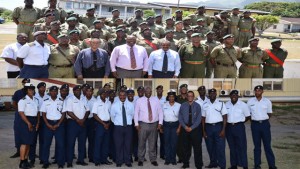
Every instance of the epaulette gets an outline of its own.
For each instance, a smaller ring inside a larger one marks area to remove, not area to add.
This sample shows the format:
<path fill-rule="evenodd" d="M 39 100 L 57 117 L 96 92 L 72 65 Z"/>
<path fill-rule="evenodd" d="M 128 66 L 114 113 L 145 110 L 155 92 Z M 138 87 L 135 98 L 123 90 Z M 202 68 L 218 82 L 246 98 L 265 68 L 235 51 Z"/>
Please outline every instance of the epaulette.
<path fill-rule="evenodd" d="M 60 97 L 59 100 L 63 101 L 62 97 L 61 99 Z"/>
<path fill-rule="evenodd" d="M 27 44 L 31 47 L 35 46 L 35 43 L 33 42 L 31 42 Z"/>
<path fill-rule="evenodd" d="M 49 100 L 49 98 L 48 98 L 43 101 L 45 101 Z"/>
<path fill-rule="evenodd" d="M 26 98 L 27 97 L 23 97 L 22 100 L 25 100 Z"/>

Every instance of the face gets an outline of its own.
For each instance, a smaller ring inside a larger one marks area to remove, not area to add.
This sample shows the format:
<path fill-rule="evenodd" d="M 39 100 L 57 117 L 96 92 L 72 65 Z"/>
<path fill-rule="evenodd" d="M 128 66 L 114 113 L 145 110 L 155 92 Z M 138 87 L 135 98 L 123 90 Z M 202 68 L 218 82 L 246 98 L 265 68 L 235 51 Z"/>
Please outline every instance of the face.
<path fill-rule="evenodd" d="M 117 18 L 118 16 L 119 18 L 120 12 L 118 11 L 116 11 L 112 13 L 113 17 Z"/>
<path fill-rule="evenodd" d="M 206 25 L 205 24 L 205 22 L 203 21 L 199 21 L 198 20 L 197 25 L 202 26 Z"/>
<path fill-rule="evenodd" d="M 182 22 L 186 25 L 191 25 L 191 20 L 189 19 Z"/>
<path fill-rule="evenodd" d="M 235 10 L 234 10 L 231 12 L 235 15 L 238 15 L 239 14 L 239 10 L 237 9 Z"/>
<path fill-rule="evenodd" d="M 168 96 L 169 102 L 173 103 L 175 100 L 175 96 L 174 95 L 170 95 Z"/>
<path fill-rule="evenodd" d="M 147 20 L 148 24 L 150 24 L 150 25 L 154 24 L 154 20 L 155 19 L 151 18 Z"/>
<path fill-rule="evenodd" d="M 131 47 L 135 45 L 136 41 L 136 38 L 133 36 L 128 36 L 126 39 L 126 41 L 127 45 L 131 46 Z"/>
<path fill-rule="evenodd" d="M 27 95 L 30 96 L 34 96 L 35 91 L 33 90 L 35 89 L 27 89 Z"/>
<path fill-rule="evenodd" d="M 124 31 L 119 31 L 115 34 L 117 34 L 117 37 L 124 37 L 125 34 Z"/>
<path fill-rule="evenodd" d="M 199 8 L 198 11 L 198 13 L 203 14 L 205 11 L 205 9 L 203 8 Z"/>
<path fill-rule="evenodd" d="M 189 31 L 188 33 L 187 31 L 187 37 L 189 37 L 189 39 L 194 32 L 193 31 Z"/>
<path fill-rule="evenodd" d="M 47 38 L 47 34 L 41 34 L 36 36 L 35 35 L 35 39 L 38 41 L 43 41 Z"/>
<path fill-rule="evenodd" d="M 99 39 L 100 37 L 100 32 L 98 31 L 93 31 L 91 34 L 91 38 L 95 38 Z"/>
<path fill-rule="evenodd" d="M 104 93 L 100 94 L 100 98 L 103 100 L 105 100 L 106 96 L 106 92 L 102 92 Z"/>
<path fill-rule="evenodd" d="M 62 97 L 65 97 L 69 94 L 69 90 L 65 88 L 63 89 L 62 90 L 61 88 L 60 93 Z"/>
<path fill-rule="evenodd" d="M 93 89 L 87 89 L 86 91 L 86 95 L 87 97 L 91 97 L 93 94 Z"/>
<path fill-rule="evenodd" d="M 58 91 L 56 90 L 52 90 L 49 92 L 51 97 L 56 97 L 58 93 Z"/>
<path fill-rule="evenodd" d="M 50 0 L 49 2 L 50 6 L 56 6 L 57 2 L 57 0 Z"/>
<path fill-rule="evenodd" d="M 55 20 L 55 16 L 47 16 L 45 21 L 48 23 L 50 23 Z"/>
<path fill-rule="evenodd" d="M 280 48 L 282 44 L 282 42 L 276 42 L 271 44 L 273 48 Z"/>
<path fill-rule="evenodd" d="M 173 39 L 174 35 L 174 33 L 172 32 L 168 33 L 164 36 L 168 39 Z"/>
<path fill-rule="evenodd" d="M 122 91 L 123 92 L 119 92 L 119 98 L 121 102 L 124 102 L 126 99 L 126 93 Z"/>
<path fill-rule="evenodd" d="M 235 102 L 233 103 L 237 102 L 238 98 L 238 95 L 237 94 L 233 94 L 231 95 L 230 96 L 231 102 Z"/>
<path fill-rule="evenodd" d="M 211 100 L 215 100 L 216 98 L 216 92 L 211 92 L 210 91 L 209 96 Z"/>
<path fill-rule="evenodd" d="M 134 98 L 134 94 L 135 93 L 131 92 L 127 94 L 127 96 L 129 100 L 133 100 Z"/>
<path fill-rule="evenodd" d="M 204 89 L 199 90 L 198 92 L 200 96 L 204 96 L 206 94 L 206 90 Z"/>
<path fill-rule="evenodd" d="M 100 40 L 98 39 L 93 39 L 91 42 L 91 48 L 94 49 L 98 49 L 100 45 Z"/>
<path fill-rule="evenodd" d="M 28 41 L 28 36 L 26 34 L 22 34 L 18 36 L 17 39 L 18 43 L 23 44 L 27 43 Z"/>
<path fill-rule="evenodd" d="M 157 88 L 159 89 L 156 89 L 157 94 L 160 95 L 163 93 L 163 89 L 161 88 Z"/>
<path fill-rule="evenodd" d="M 144 32 L 143 30 L 143 35 L 145 36 L 149 36 L 147 37 L 151 36 L 151 30 L 145 30 Z"/>
<path fill-rule="evenodd" d="M 191 92 L 190 91 L 187 95 L 187 98 L 189 102 L 195 101 L 194 100 L 194 94 Z"/>
<path fill-rule="evenodd" d="M 162 17 L 156 17 L 155 20 L 157 22 L 162 22 Z"/>
<path fill-rule="evenodd" d="M 187 92 L 187 88 L 183 87 L 180 89 L 180 93 L 182 94 L 186 94 Z"/>
<path fill-rule="evenodd" d="M 75 40 L 78 41 L 79 39 L 79 34 L 75 33 L 74 33 L 70 35 L 69 35 L 71 40 Z"/>
<path fill-rule="evenodd" d="M 142 16 L 142 12 L 140 11 L 138 11 L 134 14 L 138 17 L 141 17 Z"/>
<path fill-rule="evenodd" d="M 138 96 L 141 97 L 143 97 L 145 93 L 145 90 L 144 89 L 140 89 L 138 92 Z"/>
<path fill-rule="evenodd" d="M 150 88 L 146 88 L 145 91 L 145 96 L 148 98 L 150 98 L 152 94 L 152 90 Z"/>
<path fill-rule="evenodd" d="M 193 44 L 194 43 L 199 43 L 201 40 L 200 36 L 196 36 L 191 38 Z"/>
<path fill-rule="evenodd" d="M 123 20 L 121 19 L 118 20 L 114 23 L 117 25 L 122 25 L 123 24 Z"/>
<path fill-rule="evenodd" d="M 94 16 L 95 10 L 89 10 L 88 12 L 87 10 L 87 15 L 90 16 Z"/>
<path fill-rule="evenodd" d="M 74 21 L 69 21 L 67 22 L 69 26 L 74 27 L 77 23 L 77 21 L 76 21 L 72 20 Z"/>
<path fill-rule="evenodd" d="M 106 85 L 104 88 L 105 91 L 108 91 L 112 88 L 108 85 Z"/>
<path fill-rule="evenodd" d="M 109 95 L 109 97 L 110 99 L 114 99 L 116 96 L 115 92 L 111 92 Z"/>
<path fill-rule="evenodd" d="M 247 17 L 245 18 L 250 17 L 251 13 L 244 13 L 244 17 Z"/>
<path fill-rule="evenodd" d="M 209 40 L 213 40 L 215 35 L 211 33 L 207 35 L 207 39 Z"/>
<path fill-rule="evenodd" d="M 170 47 L 170 43 L 168 42 L 164 42 L 166 43 L 162 43 L 161 46 L 164 51 L 168 51 Z"/>
<path fill-rule="evenodd" d="M 225 44 L 229 45 L 233 45 L 234 43 L 234 38 L 226 38 L 224 41 Z"/>
<path fill-rule="evenodd" d="M 69 43 L 69 37 L 65 36 L 66 37 L 62 37 L 58 39 L 59 44 L 66 45 Z"/>
<path fill-rule="evenodd" d="M 138 23 L 137 22 L 133 22 L 129 25 L 132 27 L 136 28 L 138 25 Z"/>
<path fill-rule="evenodd" d="M 263 90 L 259 89 L 257 89 L 253 92 L 255 92 L 255 96 L 257 97 L 261 97 L 263 93 Z"/>
<path fill-rule="evenodd" d="M 254 40 L 250 42 L 250 45 L 253 46 L 257 47 L 259 42 L 258 40 Z"/>
<path fill-rule="evenodd" d="M 97 24 L 94 24 L 95 29 L 102 29 L 103 25 L 104 24 L 99 23 L 95 23 Z"/>
<path fill-rule="evenodd" d="M 81 93 L 81 89 L 77 89 L 73 91 L 73 92 L 76 97 L 80 97 Z"/>
<path fill-rule="evenodd" d="M 170 19 L 166 21 L 166 24 L 169 25 L 174 25 L 174 21 Z"/>
<path fill-rule="evenodd" d="M 46 87 L 42 86 L 39 88 L 38 87 L 38 91 L 41 93 L 45 93 L 46 89 Z"/>
<path fill-rule="evenodd" d="M 177 19 L 179 17 L 182 17 L 183 13 L 181 12 L 177 12 L 176 15 Z"/>
<path fill-rule="evenodd" d="M 26 7 L 27 6 L 31 6 L 35 3 L 34 2 L 33 0 L 26 0 L 24 2 Z"/>
<path fill-rule="evenodd" d="M 176 28 L 180 30 L 183 29 L 183 23 L 178 23 L 177 25 L 176 23 Z"/>

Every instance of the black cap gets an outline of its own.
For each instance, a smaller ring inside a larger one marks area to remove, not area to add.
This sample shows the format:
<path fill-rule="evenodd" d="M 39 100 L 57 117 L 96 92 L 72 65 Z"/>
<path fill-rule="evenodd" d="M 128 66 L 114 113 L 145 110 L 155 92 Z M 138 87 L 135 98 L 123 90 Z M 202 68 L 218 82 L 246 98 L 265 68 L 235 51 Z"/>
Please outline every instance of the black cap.
<path fill-rule="evenodd" d="M 202 8 L 206 9 L 205 8 L 205 6 L 203 4 L 202 6 L 198 6 L 197 9 Z"/>
<path fill-rule="evenodd" d="M 103 87 L 109 86 L 110 87 L 111 87 L 110 83 L 106 83 Z"/>
<path fill-rule="evenodd" d="M 113 94 L 114 93 L 115 95 L 116 91 L 114 90 L 110 90 L 109 89 L 108 94 Z"/>
<path fill-rule="evenodd" d="M 196 91 L 205 90 L 206 90 L 206 87 L 205 86 L 201 86 L 197 88 L 199 89 Z"/>
<path fill-rule="evenodd" d="M 238 90 L 231 90 L 230 95 L 238 95 L 239 94 Z"/>
<path fill-rule="evenodd" d="M 148 27 L 145 28 L 141 30 L 143 31 L 141 31 L 142 33 L 147 30 L 151 30 L 150 31 L 152 30 Z"/>
<path fill-rule="evenodd" d="M 24 78 L 22 81 L 22 83 L 30 83 L 30 79 L 28 78 Z"/>
<path fill-rule="evenodd" d="M 87 86 L 87 89 L 94 90 L 93 86 L 89 86 L 88 88 Z"/>
<path fill-rule="evenodd" d="M 131 19 L 129 23 L 131 24 L 135 22 L 137 22 L 137 20 L 136 19 L 132 19 L 132 21 Z"/>
<path fill-rule="evenodd" d="M 120 85 L 120 89 L 125 88 L 125 90 L 127 90 L 127 86 L 126 85 L 122 85 L 121 87 Z"/>
<path fill-rule="evenodd" d="M 30 89 L 34 90 L 35 88 L 35 86 L 33 84 L 29 83 L 25 83 L 24 88 L 26 89 Z"/>
<path fill-rule="evenodd" d="M 148 21 L 150 19 L 154 19 L 154 16 L 149 16 L 145 19 Z"/>
<path fill-rule="evenodd" d="M 216 92 L 216 89 L 214 88 L 210 89 L 209 88 L 208 93 Z"/>
<path fill-rule="evenodd" d="M 51 12 L 47 13 L 43 16 L 47 17 L 50 16 L 55 16 L 55 14 Z"/>
<path fill-rule="evenodd" d="M 168 29 L 170 30 L 166 30 L 165 33 L 166 34 L 170 33 L 174 33 L 174 30 Z"/>
<path fill-rule="evenodd" d="M 251 11 L 249 10 L 247 10 L 243 12 L 243 14 L 247 13 L 251 13 Z"/>
<path fill-rule="evenodd" d="M 60 90 L 65 89 L 69 89 L 69 85 L 67 84 L 63 84 L 60 88 Z"/>
<path fill-rule="evenodd" d="M 133 88 L 129 88 L 126 92 L 127 94 L 132 93 L 134 93 L 134 89 Z"/>
<path fill-rule="evenodd" d="M 182 84 L 181 86 L 180 84 L 180 89 L 183 88 L 188 88 L 188 85 L 186 84 Z"/>
<path fill-rule="evenodd" d="M 81 85 L 76 85 L 73 89 L 73 91 L 77 90 L 77 89 L 81 90 L 82 89 Z"/>
<path fill-rule="evenodd" d="M 87 8 L 87 11 L 95 10 L 95 8 L 93 7 L 89 7 L 91 8 Z"/>
<path fill-rule="evenodd" d="M 54 90 L 58 91 L 58 87 L 56 86 L 51 86 L 49 89 L 49 91 L 53 91 Z"/>
<path fill-rule="evenodd" d="M 100 88 L 98 92 L 99 96 L 100 95 L 106 92 L 103 88 Z"/>
<path fill-rule="evenodd" d="M 82 84 L 82 88 L 88 87 L 86 88 L 90 87 L 90 85 L 85 83 L 86 84 Z"/>
<path fill-rule="evenodd" d="M 144 90 L 144 87 L 143 86 L 139 86 L 137 89 L 137 91 L 142 90 Z"/>
<path fill-rule="evenodd" d="M 162 14 L 159 14 L 155 15 L 155 18 L 160 17 L 162 17 Z"/>
<path fill-rule="evenodd" d="M 46 87 L 46 83 L 42 82 L 40 82 L 37 86 L 38 89 L 43 86 Z"/>
<path fill-rule="evenodd" d="M 142 12 L 142 10 L 141 9 L 137 9 L 136 8 L 135 13 L 138 12 Z"/>
<path fill-rule="evenodd" d="M 254 87 L 254 90 L 260 89 L 263 90 L 263 86 L 262 85 L 258 85 Z"/>
<path fill-rule="evenodd" d="M 163 89 L 163 86 L 161 85 L 159 85 L 155 88 L 158 89 L 160 88 Z"/>

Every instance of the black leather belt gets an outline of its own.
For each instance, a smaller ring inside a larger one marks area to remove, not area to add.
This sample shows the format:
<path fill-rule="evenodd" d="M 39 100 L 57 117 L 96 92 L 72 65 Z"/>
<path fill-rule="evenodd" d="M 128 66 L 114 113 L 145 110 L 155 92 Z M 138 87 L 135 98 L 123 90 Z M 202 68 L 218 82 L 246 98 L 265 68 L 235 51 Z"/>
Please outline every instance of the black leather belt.
<path fill-rule="evenodd" d="M 223 64 L 219 62 L 217 62 L 217 65 L 221 65 L 227 67 L 233 67 L 235 65 L 233 64 Z"/>
<path fill-rule="evenodd" d="M 54 67 L 65 68 L 72 67 L 74 65 L 69 64 L 71 65 L 58 65 L 58 66 L 50 64 L 50 65 Z"/>
<path fill-rule="evenodd" d="M 265 119 L 267 120 L 251 120 L 252 122 L 257 123 L 262 123 L 268 121 L 270 119 Z"/>
<path fill-rule="evenodd" d="M 235 123 L 228 123 L 226 124 L 232 125 L 236 125 L 244 123 L 245 122 L 237 122 Z"/>
<path fill-rule="evenodd" d="M 214 126 L 219 124 L 223 124 L 223 122 L 219 122 L 215 123 L 207 123 L 205 124 Z"/>
<path fill-rule="evenodd" d="M 30 65 L 24 64 L 24 66 L 34 67 L 39 68 L 47 67 L 49 65 Z"/>

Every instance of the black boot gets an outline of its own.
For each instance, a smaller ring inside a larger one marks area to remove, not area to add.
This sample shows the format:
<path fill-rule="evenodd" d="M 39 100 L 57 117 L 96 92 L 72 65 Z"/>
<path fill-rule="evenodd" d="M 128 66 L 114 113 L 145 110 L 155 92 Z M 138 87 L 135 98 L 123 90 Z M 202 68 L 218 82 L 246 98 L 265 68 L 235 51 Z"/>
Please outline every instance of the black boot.
<path fill-rule="evenodd" d="M 20 152 L 18 151 L 13 155 L 9 157 L 11 158 L 15 158 L 20 157 Z"/>

